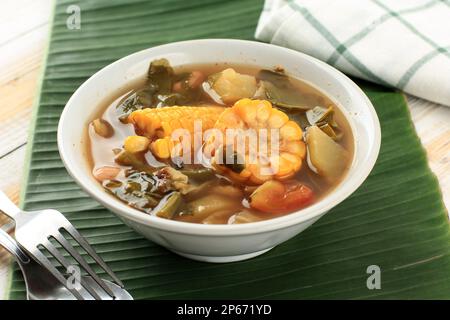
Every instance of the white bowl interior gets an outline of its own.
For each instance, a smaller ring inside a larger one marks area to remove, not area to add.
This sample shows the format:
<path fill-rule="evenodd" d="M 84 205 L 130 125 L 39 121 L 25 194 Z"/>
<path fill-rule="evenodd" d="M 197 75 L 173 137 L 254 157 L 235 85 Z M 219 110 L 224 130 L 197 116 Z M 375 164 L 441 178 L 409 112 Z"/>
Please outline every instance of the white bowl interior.
<path fill-rule="evenodd" d="M 347 77 L 335 69 L 316 59 L 289 49 L 256 42 L 236 40 L 214 39 L 216 40 L 197 40 L 174 43 L 144 50 L 121 59 L 101 70 L 85 82 L 73 95 L 68 102 L 61 117 L 58 132 L 58 142 L 60 153 L 68 171 L 82 187 L 86 191 L 103 204 L 124 218 L 146 224 L 151 224 L 155 227 L 181 233 L 204 234 L 229 234 L 255 232 L 283 227 L 311 219 L 323 213 L 339 203 L 355 191 L 368 175 L 374 164 L 378 154 L 380 143 L 380 131 L 378 119 L 371 103 L 360 89 Z M 272 68 L 281 64 L 290 75 L 308 82 L 330 97 L 341 109 L 349 120 L 355 140 L 355 148 L 354 159 L 346 178 L 326 197 L 313 205 L 298 212 L 270 220 L 243 225 L 211 225 L 191 224 L 163 219 L 147 215 L 129 207 L 105 192 L 101 186 L 93 177 L 87 160 L 85 143 L 83 139 L 87 124 L 105 98 L 124 87 L 129 82 L 143 77 L 151 60 L 165 57 L 174 66 L 190 64 L 225 62 L 236 64 L 244 64 L 267 68 Z"/>

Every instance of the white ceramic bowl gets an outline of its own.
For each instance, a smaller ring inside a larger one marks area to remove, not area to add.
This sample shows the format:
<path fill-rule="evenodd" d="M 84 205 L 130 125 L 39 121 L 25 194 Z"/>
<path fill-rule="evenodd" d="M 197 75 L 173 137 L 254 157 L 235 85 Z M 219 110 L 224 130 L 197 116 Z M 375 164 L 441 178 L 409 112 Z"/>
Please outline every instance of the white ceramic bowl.
<path fill-rule="evenodd" d="M 81 85 L 67 103 L 60 119 L 58 130 L 58 145 L 61 157 L 69 173 L 86 192 L 116 214 L 126 224 L 149 239 L 180 255 L 193 259 L 210 262 L 229 262 L 247 259 L 263 253 L 298 234 L 311 225 L 332 208 L 344 200 L 360 186 L 373 168 L 379 152 L 381 134 L 378 118 L 370 101 L 354 82 L 332 67 L 310 56 L 285 48 L 257 42 L 225 39 L 213 39 L 178 42 L 151 48 L 127 56 L 109 65 L 98 72 Z M 269 69 L 281 64 L 290 75 L 308 82 L 329 96 L 342 110 L 349 120 L 355 139 L 355 155 L 350 169 L 345 179 L 325 198 L 311 206 L 291 214 L 265 221 L 236 225 L 208 225 L 188 223 L 168 220 L 145 214 L 126 205 L 104 191 L 102 187 L 93 177 L 86 158 L 85 143 L 83 139 L 87 124 L 103 100 L 132 80 L 143 77 L 151 60 L 166 57 L 173 66 L 188 64 L 223 62 L 252 65 Z"/>

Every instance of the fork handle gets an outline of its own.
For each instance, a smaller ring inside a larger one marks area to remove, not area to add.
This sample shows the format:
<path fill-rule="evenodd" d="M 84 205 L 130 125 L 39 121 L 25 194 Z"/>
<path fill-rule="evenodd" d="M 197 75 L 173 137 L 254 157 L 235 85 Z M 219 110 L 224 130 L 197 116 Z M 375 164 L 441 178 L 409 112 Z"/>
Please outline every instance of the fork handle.
<path fill-rule="evenodd" d="M 1 229 L 0 230 L 0 245 L 2 246 L 11 254 L 17 259 L 19 263 L 25 264 L 30 262 L 30 260 L 25 252 L 21 249 L 17 243 L 14 238 L 13 238 L 7 233 Z"/>
<path fill-rule="evenodd" d="M 21 210 L 8 198 L 4 192 L 0 191 L 0 210 L 8 216 L 9 218 L 14 219 L 17 214 L 21 212 Z"/>

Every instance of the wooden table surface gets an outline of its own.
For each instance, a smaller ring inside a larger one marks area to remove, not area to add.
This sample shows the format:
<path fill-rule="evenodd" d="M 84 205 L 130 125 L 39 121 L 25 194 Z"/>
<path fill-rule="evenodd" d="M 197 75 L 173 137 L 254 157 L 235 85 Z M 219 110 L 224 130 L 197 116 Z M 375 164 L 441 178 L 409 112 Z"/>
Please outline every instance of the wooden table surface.
<path fill-rule="evenodd" d="M 0 130 L 0 188 L 12 199 L 17 203 L 19 198 L 27 140 L 27 133 L 29 125 L 43 59 L 45 46 L 48 40 L 49 24 L 52 4 L 52 0 L 2 0 L 0 4 L 0 71 Z M 409 105 L 417 132 L 427 152 L 430 167 L 438 177 L 447 209 L 450 209 L 450 107 L 441 106 L 416 98 L 408 96 Z M 6 253 L 0 250 L 0 300 L 4 296 L 9 258 Z M 6 220 L 0 212 L 0 225 L 4 224 Z"/>

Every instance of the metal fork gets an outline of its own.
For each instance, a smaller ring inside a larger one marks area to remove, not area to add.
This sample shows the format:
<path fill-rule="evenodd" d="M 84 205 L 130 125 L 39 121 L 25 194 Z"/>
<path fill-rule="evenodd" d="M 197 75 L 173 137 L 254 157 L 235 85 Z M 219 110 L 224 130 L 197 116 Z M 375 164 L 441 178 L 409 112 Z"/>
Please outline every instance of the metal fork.
<path fill-rule="evenodd" d="M 122 288 L 123 284 L 88 243 L 87 241 L 60 212 L 50 209 L 26 212 L 18 208 L 4 193 L 0 191 L 0 210 L 15 221 L 16 226 L 15 233 L 16 240 L 25 251 L 43 266 L 65 287 L 79 300 L 84 300 L 83 296 L 77 289 L 70 285 L 64 275 L 51 262 L 45 255 L 45 250 L 49 252 L 66 270 L 73 264 L 65 258 L 59 249 L 51 243 L 50 239 L 56 240 L 61 246 L 94 280 L 107 294 L 114 298 L 114 293 L 99 277 L 75 248 L 71 245 L 62 232 L 68 233 L 88 254 L 94 261 L 98 263 L 115 282 Z M 85 289 L 94 299 L 100 300 L 101 298 L 91 286 L 82 277 L 80 280 L 81 287 Z"/>
<path fill-rule="evenodd" d="M 75 298 L 49 271 L 27 255 L 19 246 L 13 237 L 0 227 L 0 246 L 2 246 L 14 257 L 22 272 L 27 290 L 27 298 L 30 300 L 73 300 Z M 133 300 L 132 296 L 124 289 L 113 283 L 107 280 L 102 279 L 114 293 L 116 300 Z M 104 300 L 110 300 L 112 297 L 106 294 L 91 277 L 84 277 L 84 280 L 91 285 L 102 298 Z M 92 299 L 92 297 L 86 290 L 80 292 L 86 300 Z"/>

